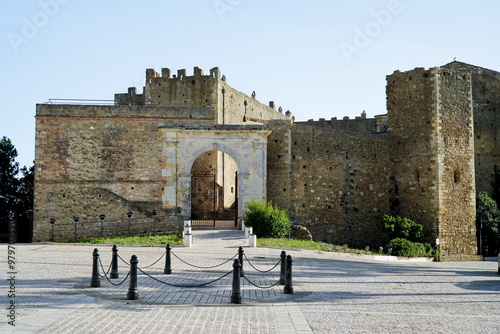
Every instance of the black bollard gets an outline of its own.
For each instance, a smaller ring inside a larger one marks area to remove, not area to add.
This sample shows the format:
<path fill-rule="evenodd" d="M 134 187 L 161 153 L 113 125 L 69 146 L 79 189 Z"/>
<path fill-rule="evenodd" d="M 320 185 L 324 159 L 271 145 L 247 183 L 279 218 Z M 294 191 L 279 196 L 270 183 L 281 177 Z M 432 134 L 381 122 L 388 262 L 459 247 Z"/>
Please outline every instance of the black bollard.
<path fill-rule="evenodd" d="M 241 304 L 242 302 L 241 292 L 240 285 L 240 271 L 241 267 L 239 259 L 235 259 L 233 265 L 233 281 L 232 286 L 231 303 L 234 304 Z"/>
<path fill-rule="evenodd" d="M 166 258 L 165 263 L 164 274 L 172 274 L 171 263 L 171 245 L 169 244 L 167 244 L 166 249 Z"/>
<path fill-rule="evenodd" d="M 113 245 L 112 250 L 112 259 L 110 277 L 111 279 L 115 279 L 119 278 L 118 265 L 118 249 L 117 245 Z"/>
<path fill-rule="evenodd" d="M 92 276 L 90 284 L 90 287 L 100 287 L 101 285 L 99 274 L 99 252 L 97 248 L 95 248 L 93 252 L 93 259 Z"/>
<path fill-rule="evenodd" d="M 286 257 L 286 252 L 284 251 L 282 251 L 280 256 L 281 258 L 281 267 L 279 283 L 281 285 L 285 285 L 285 281 Z"/>
<path fill-rule="evenodd" d="M 284 294 L 294 294 L 294 292 L 292 284 L 292 258 L 289 254 L 286 259 L 286 272 L 285 279 Z"/>
<path fill-rule="evenodd" d="M 243 256 L 244 252 L 243 247 L 240 246 L 238 252 L 238 257 L 240 265 L 240 277 L 242 277 L 244 276 L 243 269 Z"/>
<path fill-rule="evenodd" d="M 132 255 L 130 262 L 130 272 L 129 285 L 129 289 L 127 293 L 127 300 L 136 300 L 138 299 L 137 278 L 137 268 L 138 260 L 136 255 Z"/>

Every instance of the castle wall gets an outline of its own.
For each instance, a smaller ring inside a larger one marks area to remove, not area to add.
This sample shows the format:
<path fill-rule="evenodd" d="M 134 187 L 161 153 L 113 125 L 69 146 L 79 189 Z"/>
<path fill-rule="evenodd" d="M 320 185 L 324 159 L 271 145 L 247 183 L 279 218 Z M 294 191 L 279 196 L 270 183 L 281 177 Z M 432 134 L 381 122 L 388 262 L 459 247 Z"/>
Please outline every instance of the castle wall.
<path fill-rule="evenodd" d="M 66 222 L 70 218 L 78 216 L 81 221 L 97 219 L 100 214 L 105 213 L 108 219 L 125 218 L 128 211 L 149 213 L 156 208 L 159 215 L 168 213 L 168 210 L 161 211 L 165 181 L 162 171 L 165 161 L 161 134 L 157 130 L 158 126 L 171 123 L 193 124 L 210 122 L 214 116 L 213 108 L 192 107 L 188 108 L 140 106 L 96 106 L 50 105 L 37 105 L 36 120 L 34 231 L 33 240 L 48 240 L 48 219 L 55 218 L 57 222 Z"/>
<path fill-rule="evenodd" d="M 194 72 L 192 76 L 187 76 L 185 69 L 179 70 L 174 77 L 170 77 L 171 71 L 166 68 L 162 69 L 162 74 L 160 75 L 152 69 L 146 70 L 146 85 L 144 90 L 145 102 L 153 105 L 168 106 L 185 106 L 192 107 L 194 106 L 203 107 L 203 106 L 216 108 L 217 102 L 217 87 L 220 76 L 218 67 L 211 69 L 209 75 L 204 75 L 201 69 L 195 67 Z"/>
<path fill-rule="evenodd" d="M 474 120 L 474 140 L 475 162 L 475 170 L 476 174 L 475 179 L 477 193 L 485 191 L 492 195 L 498 200 L 500 199 L 500 106 L 500 73 L 483 68 L 459 62 L 453 62 L 444 66 L 449 69 L 471 73 L 472 77 L 472 93 Z"/>
<path fill-rule="evenodd" d="M 476 222 L 474 152 L 472 91 L 471 74 L 441 69 L 437 77 L 438 83 L 438 126 L 439 140 L 438 153 L 439 159 L 438 174 L 440 190 L 439 203 L 440 208 L 439 237 L 442 241 L 440 245 L 443 254 L 464 255 L 475 254 L 477 250 L 476 227 Z"/>
<path fill-rule="evenodd" d="M 229 86 L 226 81 L 220 81 L 220 89 L 218 110 L 219 112 L 219 124 L 267 124 L 269 120 L 276 119 L 289 120 L 291 118 L 273 108 L 261 103 L 254 97 L 249 96 Z"/>
<path fill-rule="evenodd" d="M 392 212 L 412 219 L 424 226 L 425 234 L 429 236 L 429 241 L 433 241 L 436 237 L 436 220 L 439 216 L 439 191 L 437 162 L 438 136 L 437 132 L 438 122 L 436 107 L 435 79 L 433 71 L 419 68 L 412 71 L 406 72 L 395 71 L 392 75 L 388 76 L 386 89 L 388 116 L 388 133 L 392 136 L 391 147 L 394 174 L 396 186 L 396 199 L 392 206 Z"/>
<path fill-rule="evenodd" d="M 273 136 L 269 137 L 269 151 L 273 153 L 268 157 L 268 198 L 281 205 L 288 203 L 288 209 L 294 221 L 307 227 L 313 235 L 314 239 L 363 247 L 367 244 L 375 245 L 380 239 L 380 232 L 375 223 L 376 217 L 389 211 L 391 198 L 394 193 L 391 181 L 391 166 L 389 155 L 387 135 L 383 133 L 377 133 L 376 119 L 357 119 L 353 120 L 312 121 L 295 123 L 290 130 L 290 142 L 283 141 L 279 150 L 280 139 L 273 144 Z M 276 186 L 276 179 L 282 180 L 282 184 Z M 285 177 L 288 170 L 290 177 Z M 287 158 L 290 162 L 287 167 Z"/>
<path fill-rule="evenodd" d="M 292 156 L 291 137 L 292 122 L 288 120 L 274 120 L 269 122 L 268 127 L 272 132 L 268 138 L 267 165 L 268 176 L 267 181 L 267 195 L 269 201 L 281 208 L 291 208 L 292 201 L 291 170 L 291 160 Z"/>
<path fill-rule="evenodd" d="M 393 207 L 394 212 L 412 219 L 423 225 L 429 242 L 435 237 L 439 237 L 442 255 L 471 255 L 476 253 L 475 220 L 475 202 L 472 107 L 471 80 L 467 74 L 436 68 L 428 70 L 420 68 L 402 73 L 398 71 L 387 78 L 388 133 L 394 137 L 392 147 L 397 188 L 397 205 Z"/>
<path fill-rule="evenodd" d="M 294 222 L 307 226 L 315 239 L 360 246 L 382 244 L 384 239 L 375 223 L 377 217 L 386 213 L 408 217 L 423 225 L 429 242 L 440 236 L 442 254 L 458 256 L 475 254 L 475 191 L 499 192 L 498 120 L 500 73 L 456 62 L 442 68 L 418 69 L 402 73 L 398 71 L 387 77 L 387 113 L 368 120 L 364 111 L 360 117 L 294 123 L 290 113 L 275 110 L 274 101 L 264 106 L 253 93 L 249 96 L 230 87 L 218 68 L 213 68 L 207 76 L 197 66 L 190 77 L 181 69 L 173 77 L 169 69 L 162 69 L 161 75 L 149 68 L 146 72 L 146 84 L 141 95 L 132 87 L 124 94 L 115 94 L 115 106 L 37 105 L 35 199 L 35 239 L 47 240 L 49 217 L 63 222 L 77 215 L 83 220 L 93 220 L 102 212 L 109 218 L 124 218 L 129 210 L 147 215 L 154 209 L 166 214 L 182 209 L 185 216 L 190 213 L 191 172 L 215 172 L 220 196 L 225 199 L 221 206 L 227 208 L 236 200 L 235 173 L 239 169 L 239 216 L 243 214 L 244 204 L 251 199 L 267 199 L 288 210 Z"/>

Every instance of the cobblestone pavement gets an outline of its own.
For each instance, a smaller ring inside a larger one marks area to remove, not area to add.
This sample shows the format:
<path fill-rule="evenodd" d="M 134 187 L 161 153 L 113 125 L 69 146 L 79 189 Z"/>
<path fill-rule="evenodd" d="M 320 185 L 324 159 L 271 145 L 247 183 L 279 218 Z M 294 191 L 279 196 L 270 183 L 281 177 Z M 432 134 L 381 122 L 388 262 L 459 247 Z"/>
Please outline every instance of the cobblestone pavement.
<path fill-rule="evenodd" d="M 0 333 L 281 333 L 420 333 L 425 332 L 500 333 L 500 279 L 495 262 L 431 263 L 409 262 L 382 262 L 373 257 L 309 251 L 286 250 L 293 258 L 294 287 L 297 293 L 293 295 L 283 295 L 280 287 L 260 290 L 242 281 L 243 305 L 229 305 L 231 275 L 206 288 L 181 288 L 169 287 L 140 275 L 138 284 L 140 300 L 125 301 L 128 283 L 116 288 L 102 278 L 102 288 L 92 289 L 88 287 L 92 261 L 92 245 L 57 245 L 36 243 L 15 245 L 16 251 L 15 299 L 8 299 L 9 288 L 6 245 L 0 245 L 2 273 L 0 301 L 1 312 Z M 236 254 L 238 247 L 247 245 L 242 231 L 194 231 L 194 243 L 192 248 L 174 247 L 172 252 L 186 262 L 200 266 L 210 266 L 229 260 Z M 172 257 L 173 276 L 162 275 L 162 260 L 145 271 L 168 282 L 204 282 L 230 271 L 232 261 L 202 274 L 177 259 Z M 270 269 L 279 259 L 280 249 L 244 247 L 246 256 L 259 269 Z M 163 254 L 164 247 L 130 247 L 122 246 L 119 251 L 122 258 L 128 261 L 133 253 L 139 258 L 139 267 L 151 264 Z M 247 276 L 264 285 L 269 285 L 278 278 L 275 274 L 259 274 L 247 265 L 244 269 Z M 7 324 L 8 307 L 11 300 L 15 300 L 16 310 L 15 327 Z M 109 265 L 111 257 L 111 247 L 99 245 L 102 262 Z M 126 264 L 120 263 L 120 278 L 112 281 L 120 282 L 127 273 Z"/>

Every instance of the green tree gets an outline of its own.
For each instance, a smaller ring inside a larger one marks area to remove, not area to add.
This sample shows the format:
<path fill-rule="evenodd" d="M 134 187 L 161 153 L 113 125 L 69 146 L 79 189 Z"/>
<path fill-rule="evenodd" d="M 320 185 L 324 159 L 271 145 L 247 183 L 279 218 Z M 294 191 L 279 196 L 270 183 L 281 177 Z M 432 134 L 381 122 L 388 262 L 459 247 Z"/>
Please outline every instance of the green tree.
<path fill-rule="evenodd" d="M 476 198 L 476 216 L 479 233 L 481 233 L 482 246 L 487 246 L 490 251 L 499 250 L 500 226 L 500 211 L 496 203 L 487 192 L 480 192 Z"/>
<path fill-rule="evenodd" d="M 15 160 L 18 154 L 16 149 L 10 140 L 4 136 L 0 141 L 0 233 L 4 242 L 7 237 L 8 225 L 11 219 L 15 219 L 17 223 L 17 227 L 18 241 L 26 242 L 31 241 L 32 227 L 33 192 L 34 176 L 34 167 L 24 167 L 20 169 L 18 164 Z"/>
<path fill-rule="evenodd" d="M 17 177 L 19 173 L 19 164 L 15 160 L 18 154 L 10 139 L 9 139 L 4 136 L 0 141 L 0 199 L 3 203 L 0 207 L 0 224 L 7 225 L 10 219 L 14 218 L 16 211 L 16 205 L 18 201 L 18 191 L 20 182 Z"/>

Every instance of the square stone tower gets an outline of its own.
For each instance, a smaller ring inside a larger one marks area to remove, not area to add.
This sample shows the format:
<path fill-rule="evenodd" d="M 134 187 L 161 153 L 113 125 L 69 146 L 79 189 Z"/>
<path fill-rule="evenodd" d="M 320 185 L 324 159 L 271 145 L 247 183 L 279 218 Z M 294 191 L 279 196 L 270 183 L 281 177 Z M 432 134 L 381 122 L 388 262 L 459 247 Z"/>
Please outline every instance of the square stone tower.
<path fill-rule="evenodd" d="M 419 68 L 403 73 L 397 71 L 387 77 L 388 132 L 393 138 L 393 158 L 397 197 L 392 209 L 401 215 L 409 217 L 424 225 L 427 235 L 440 238 L 441 259 L 471 259 L 477 250 L 475 215 L 475 186 L 472 88 L 470 73 L 453 71 L 437 67 L 427 70 Z"/>

